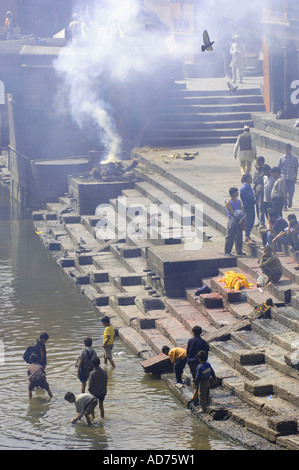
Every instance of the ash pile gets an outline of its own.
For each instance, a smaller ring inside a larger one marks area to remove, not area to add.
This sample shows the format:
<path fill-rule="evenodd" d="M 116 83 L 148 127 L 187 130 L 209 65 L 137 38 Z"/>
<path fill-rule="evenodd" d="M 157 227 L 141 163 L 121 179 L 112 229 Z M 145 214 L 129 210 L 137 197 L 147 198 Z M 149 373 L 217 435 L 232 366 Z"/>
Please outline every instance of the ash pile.
<path fill-rule="evenodd" d="M 134 169 L 138 166 L 138 160 L 134 160 L 132 161 L 125 162 L 121 161 L 109 162 L 104 162 L 95 167 L 91 171 L 91 176 L 94 180 L 98 180 L 104 182 L 111 182 L 118 181 L 133 182 L 139 179 L 136 177 Z"/>

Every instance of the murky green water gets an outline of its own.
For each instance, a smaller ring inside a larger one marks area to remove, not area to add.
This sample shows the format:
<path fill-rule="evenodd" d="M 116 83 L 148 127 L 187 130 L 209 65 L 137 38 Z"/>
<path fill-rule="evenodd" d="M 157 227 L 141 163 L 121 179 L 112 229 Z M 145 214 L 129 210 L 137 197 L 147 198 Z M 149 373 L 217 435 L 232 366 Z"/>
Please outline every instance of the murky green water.
<path fill-rule="evenodd" d="M 169 391 L 164 382 L 144 373 L 138 359 L 118 337 L 114 351 L 126 353 L 114 356 L 116 366 L 114 370 L 107 366 L 109 380 L 105 406 L 105 420 L 101 419 L 97 410 L 94 424 L 89 428 L 84 420 L 76 425 L 69 424 L 75 413 L 74 406 L 64 401 L 64 393 L 69 390 L 80 394 L 80 383 L 76 376 L 75 362 L 83 344 L 83 338 L 88 335 L 93 338 L 95 350 L 101 354 L 103 327 L 87 300 L 50 257 L 35 233 L 32 222 L 10 208 L 8 193 L 0 187 L 0 338 L 4 341 L 5 361 L 0 366 L 0 449 L 34 449 L 47 450 L 70 449 L 125 450 L 224 450 L 234 450 L 240 447 L 223 440 L 200 423 Z M 28 394 L 27 367 L 21 356 L 24 351 L 43 331 L 47 331 L 50 336 L 47 346 L 48 361 L 47 376 L 54 398 L 49 399 L 47 394 L 39 389 L 29 401 Z"/>

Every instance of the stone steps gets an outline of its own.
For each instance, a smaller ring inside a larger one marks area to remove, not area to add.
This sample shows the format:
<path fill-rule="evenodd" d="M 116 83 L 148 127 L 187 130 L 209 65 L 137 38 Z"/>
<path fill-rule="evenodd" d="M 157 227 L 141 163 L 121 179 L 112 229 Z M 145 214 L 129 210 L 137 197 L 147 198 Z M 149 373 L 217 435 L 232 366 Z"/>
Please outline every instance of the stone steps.
<path fill-rule="evenodd" d="M 225 121 L 199 122 L 193 121 L 187 121 L 186 119 L 183 121 L 174 121 L 170 123 L 164 123 L 164 131 L 175 130 L 184 130 L 182 129 L 197 131 L 201 130 L 222 129 L 228 130 L 229 129 L 243 129 L 244 125 L 249 125 L 247 126 L 253 127 L 253 121 L 249 119 L 250 120 L 235 121 L 237 120 Z"/>
<path fill-rule="evenodd" d="M 144 145 L 169 146 L 174 148 L 176 146 L 220 143 L 234 143 L 241 130 L 240 125 L 240 121 L 244 121 L 252 123 L 251 118 L 251 113 L 265 110 L 263 98 L 258 89 L 254 90 L 238 90 L 233 94 L 224 90 L 217 90 L 216 92 L 210 93 L 185 89 L 186 90 L 178 90 L 170 95 L 169 101 L 165 107 L 164 114 L 151 132 L 144 139 Z M 219 126 L 219 121 L 235 122 L 236 126 L 230 126 L 229 129 Z M 186 122 L 199 125 L 196 130 L 186 126 Z M 204 125 L 209 124 L 208 128 L 201 129 L 200 123 Z"/>
<path fill-rule="evenodd" d="M 294 127 L 294 123 L 296 119 L 276 120 L 274 116 L 267 114 L 253 114 L 252 115 L 254 126 L 253 132 L 257 143 L 257 145 L 275 150 L 279 152 L 283 155 L 285 151 L 285 143 L 291 143 L 292 147 L 292 153 L 298 157 L 299 155 L 299 131 L 298 127 Z"/>
<path fill-rule="evenodd" d="M 280 306 L 282 301 L 270 292 L 259 292 L 256 288 L 246 291 L 246 296 L 230 295 L 223 288 L 219 290 L 218 276 L 203 279 L 218 295 L 198 296 L 194 287 L 184 289 L 185 297 L 175 298 L 147 295 L 159 281 L 159 274 L 148 268 L 148 252 L 153 245 L 140 240 L 135 244 L 128 239 L 110 244 L 107 252 L 96 252 L 103 245 L 94 237 L 92 229 L 97 221 L 86 216 L 79 223 L 61 224 L 69 242 L 76 248 L 82 237 L 91 253 L 75 253 L 76 249 L 67 254 L 74 264 L 64 270 L 75 280 L 79 275 L 83 281 L 89 276 L 89 283 L 79 285 L 101 315 L 107 312 L 112 318 L 113 325 L 117 325 L 120 337 L 141 357 L 150 358 L 161 353 L 162 346 L 184 346 L 191 336 L 193 326 L 200 325 L 203 329 L 203 337 L 209 341 L 211 350 L 209 357 L 223 386 L 211 390 L 213 404 L 225 407 L 230 418 L 255 433 L 272 442 L 280 442 L 287 448 L 296 448 L 297 433 L 285 436 L 287 425 L 280 416 L 288 411 L 293 420 L 297 413 L 298 399 L 296 393 L 297 371 L 289 362 L 299 330 L 295 309 L 284 306 L 272 310 L 272 319 L 267 322 L 260 320 L 249 321 L 248 317 L 254 308 L 271 295 Z M 146 198 L 150 202 L 166 202 L 199 201 L 198 197 L 185 186 L 154 172 L 133 190 L 122 190 L 131 202 L 136 196 L 138 205 Z M 218 226 L 214 224 L 211 230 L 219 233 L 223 242 L 223 234 L 219 226 L 223 228 L 226 217 L 220 202 L 213 201 L 207 190 L 204 200 L 206 207 L 215 211 L 210 218 L 224 219 Z M 49 217 L 37 222 L 46 230 L 51 227 L 50 236 L 57 242 L 60 228 L 53 215 L 53 208 L 59 213 L 59 206 L 50 206 Z M 244 258 L 242 266 L 233 260 L 238 270 L 251 270 L 254 279 L 254 263 L 246 265 Z M 268 396 L 261 396 L 261 391 L 271 391 L 274 398 L 270 401 Z M 61 260 L 63 252 L 58 250 L 54 255 Z M 178 249 L 171 246 L 166 246 L 162 249 Z M 277 420 L 269 423 L 269 416 Z M 184 373 L 190 377 L 187 366 Z M 209 224 L 203 228 L 209 230 Z M 234 402 L 238 399 L 238 407 Z"/>
<path fill-rule="evenodd" d="M 213 96 L 209 95 L 198 96 L 197 94 L 189 94 L 185 91 L 184 93 L 178 93 L 176 97 L 172 101 L 173 105 L 183 105 L 187 104 L 192 105 L 227 105 L 234 104 L 238 105 L 240 100 L 240 94 L 235 95 L 227 94 L 223 95 L 222 93 Z M 263 103 L 263 98 L 261 95 L 241 94 L 242 104 L 248 103 L 252 104 Z"/>
<path fill-rule="evenodd" d="M 152 201 L 147 198 L 141 193 L 134 190 L 132 194 L 127 190 L 125 197 L 110 201 L 118 215 L 118 222 L 121 221 L 122 226 L 126 227 L 126 240 L 130 239 L 131 243 L 135 244 L 136 239 L 138 247 L 140 240 L 146 242 L 147 246 L 157 245 L 180 244 L 182 240 L 180 225 L 174 218 L 168 217 L 167 211 L 162 210 L 164 216 L 151 218 L 152 211 L 156 212 L 156 209 L 153 205 Z"/>
<path fill-rule="evenodd" d="M 223 104 L 219 103 L 213 104 L 208 104 L 209 102 L 202 105 L 198 104 L 185 103 L 187 104 L 178 104 L 174 103 L 168 106 L 168 112 L 172 114 L 184 115 L 202 113 L 208 114 L 213 113 L 211 114 L 223 113 L 223 112 L 232 114 L 237 113 L 251 113 L 265 110 L 265 107 L 263 103 L 239 103 Z"/>

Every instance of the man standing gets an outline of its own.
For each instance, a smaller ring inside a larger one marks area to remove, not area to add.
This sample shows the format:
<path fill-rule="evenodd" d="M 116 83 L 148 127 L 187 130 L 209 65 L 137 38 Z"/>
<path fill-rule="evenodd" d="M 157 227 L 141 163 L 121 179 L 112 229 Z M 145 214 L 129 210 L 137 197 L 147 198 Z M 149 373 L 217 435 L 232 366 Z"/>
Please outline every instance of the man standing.
<path fill-rule="evenodd" d="M 250 174 L 253 160 L 255 159 L 257 155 L 256 148 L 254 140 L 251 135 L 249 126 L 244 125 L 244 132 L 238 136 L 234 149 L 234 154 L 235 160 L 239 154 L 241 173 L 241 177 L 245 174 Z"/>
<path fill-rule="evenodd" d="M 47 363 L 46 346 L 46 344 L 49 338 L 49 335 L 45 332 L 44 331 L 36 341 L 33 352 L 37 355 L 37 362 L 43 366 L 45 368 Z"/>
<path fill-rule="evenodd" d="M 274 179 L 274 182 L 271 193 L 272 207 L 277 214 L 281 217 L 282 217 L 282 211 L 287 199 L 286 196 L 286 190 L 285 188 L 286 186 L 284 178 L 281 175 L 281 170 L 277 167 L 272 167 L 271 170 L 271 175 Z"/>
<path fill-rule="evenodd" d="M 297 179 L 298 167 L 298 159 L 292 153 L 292 146 L 289 144 L 285 144 L 285 155 L 280 157 L 279 161 L 278 166 L 281 171 L 281 175 L 285 181 L 285 186 L 286 198 L 284 206 L 284 209 L 287 210 L 287 203 L 289 208 L 293 207 L 292 206 L 293 198 L 295 190 L 295 184 Z"/>
<path fill-rule="evenodd" d="M 243 185 L 240 190 L 240 195 L 244 211 L 246 215 L 245 222 L 245 242 L 253 246 L 255 243 L 250 237 L 252 229 L 254 225 L 255 217 L 255 199 L 253 190 L 251 186 L 252 180 L 252 176 L 248 174 L 243 175 L 241 182 L 244 184 Z"/>
<path fill-rule="evenodd" d="M 233 79 L 233 83 L 236 83 L 237 77 L 237 71 L 239 71 L 239 77 L 240 83 L 243 83 L 243 71 L 244 67 L 243 60 L 244 46 L 240 41 L 240 36 L 235 34 L 232 38 L 233 43 L 232 43 L 231 47 L 230 52 L 232 56 L 231 64 L 232 70 Z"/>

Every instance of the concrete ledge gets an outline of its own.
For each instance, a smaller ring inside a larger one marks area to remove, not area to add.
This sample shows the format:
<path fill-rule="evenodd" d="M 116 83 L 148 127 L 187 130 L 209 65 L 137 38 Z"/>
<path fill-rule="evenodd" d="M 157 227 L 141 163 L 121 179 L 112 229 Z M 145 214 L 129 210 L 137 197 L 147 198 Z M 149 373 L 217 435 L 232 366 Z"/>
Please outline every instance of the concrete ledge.
<path fill-rule="evenodd" d="M 199 303 L 208 308 L 222 308 L 223 306 L 223 301 L 222 296 L 218 293 L 212 292 L 214 293 L 202 294 L 200 295 L 199 299 Z"/>
<path fill-rule="evenodd" d="M 134 305 L 136 296 L 134 295 L 124 293 L 120 293 L 113 296 L 117 304 L 120 305 Z"/>
<path fill-rule="evenodd" d="M 77 284 L 81 285 L 85 284 L 89 284 L 90 282 L 90 277 L 89 273 L 88 275 L 83 275 L 77 274 L 79 275 L 75 275 L 76 281 Z"/>
<path fill-rule="evenodd" d="M 99 294 L 95 296 L 94 297 L 94 302 L 96 306 L 104 306 L 109 305 L 109 296 L 104 294 Z"/>
<path fill-rule="evenodd" d="M 132 328 L 128 326 L 129 327 L 122 327 L 118 329 L 118 334 L 121 339 L 139 356 L 145 357 L 150 356 L 154 354 L 150 347 L 149 346 L 139 334 Z"/>
<path fill-rule="evenodd" d="M 243 365 L 256 364 L 260 364 L 265 362 L 265 356 L 264 352 L 252 351 L 245 350 L 243 351 L 233 351 L 232 353 L 232 357 L 241 364 Z"/>
<path fill-rule="evenodd" d="M 273 394 L 273 385 L 274 384 L 257 381 L 258 382 L 245 382 L 244 385 L 245 390 L 246 390 L 255 396 L 260 396 L 269 395 Z"/>
<path fill-rule="evenodd" d="M 276 431 L 281 435 L 297 434 L 297 419 L 280 416 L 275 416 L 273 417 L 269 417 L 267 420 L 268 424 L 270 428 Z"/>
<path fill-rule="evenodd" d="M 88 265 L 92 265 L 93 263 L 93 254 L 87 254 L 82 253 L 84 254 L 77 254 L 75 255 L 76 259 L 76 262 L 81 266 Z"/>
<path fill-rule="evenodd" d="M 141 311 L 145 313 L 150 310 L 153 310 L 164 309 L 165 307 L 164 301 L 159 298 L 155 298 L 148 296 L 147 298 L 146 296 L 141 298 L 140 297 L 136 298 L 136 302 L 135 300 L 136 305 Z"/>
<path fill-rule="evenodd" d="M 167 356 L 162 353 L 154 357 L 141 362 L 141 365 L 146 373 L 160 374 L 163 373 L 171 373 L 173 370 L 173 366 L 168 356 Z"/>
<path fill-rule="evenodd" d="M 60 264 L 62 268 L 74 267 L 75 265 L 75 258 L 63 258 L 61 259 L 60 260 Z"/>
<path fill-rule="evenodd" d="M 118 276 L 118 280 L 121 285 L 124 286 L 132 286 L 141 285 L 142 283 L 142 276 L 137 274 L 132 273 L 132 274 Z"/>
<path fill-rule="evenodd" d="M 60 251 L 61 249 L 61 244 L 58 242 L 49 242 L 48 249 L 51 251 Z"/>
<path fill-rule="evenodd" d="M 93 282 L 98 283 L 105 282 L 109 282 L 109 275 L 107 271 L 102 270 L 93 273 Z"/>
<path fill-rule="evenodd" d="M 35 221 L 39 221 L 44 220 L 44 211 L 33 211 L 32 214 L 32 220 Z"/>

